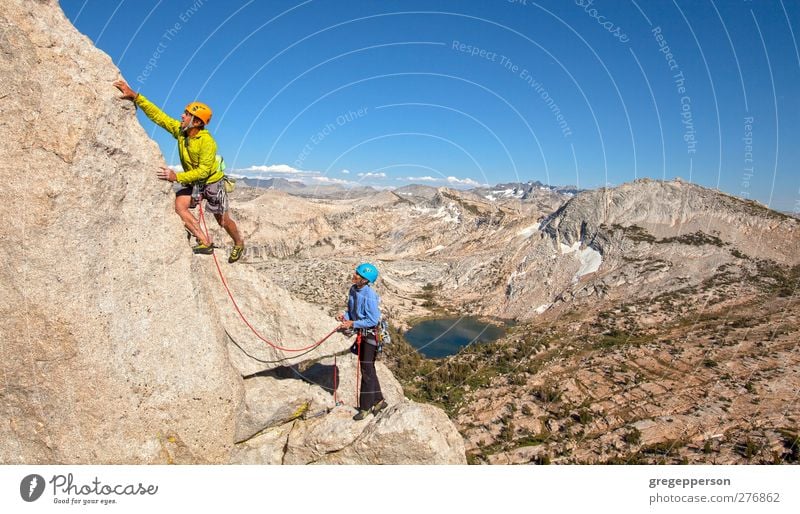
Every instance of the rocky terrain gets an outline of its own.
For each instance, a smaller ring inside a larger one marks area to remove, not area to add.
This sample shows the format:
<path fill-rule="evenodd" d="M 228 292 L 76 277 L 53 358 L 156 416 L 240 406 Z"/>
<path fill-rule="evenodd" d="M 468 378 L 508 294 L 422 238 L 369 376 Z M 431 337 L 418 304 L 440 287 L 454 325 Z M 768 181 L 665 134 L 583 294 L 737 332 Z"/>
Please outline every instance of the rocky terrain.
<path fill-rule="evenodd" d="M 286 350 L 268 345 L 246 327 L 233 307 L 211 257 L 191 255 L 183 228 L 174 212 L 171 185 L 154 179 L 154 171 L 165 164 L 155 143 L 147 137 L 130 102 L 121 100 L 111 82 L 120 76 L 116 67 L 66 20 L 56 1 L 9 0 L 0 4 L 0 139 L 0 157 L 15 168 L 1 194 L 7 215 L 0 229 L 0 249 L 3 259 L 0 302 L 3 379 L 0 396 L 0 464 L 87 463 L 464 463 L 464 441 L 441 408 L 409 401 L 386 367 L 378 366 L 392 405 L 378 416 L 354 423 L 355 357 L 346 350 L 352 342 L 338 333 L 313 350 L 298 352 L 336 327 L 326 308 L 299 297 L 253 266 L 220 264 L 220 269 L 239 306 L 263 338 L 284 345 Z M 337 406 L 331 386 L 336 365 L 342 403 Z M 289 251 L 276 241 L 275 252 Z"/>
<path fill-rule="evenodd" d="M 798 392 L 800 388 L 797 323 L 798 311 L 797 293 L 798 268 L 783 269 L 774 267 L 751 274 L 749 270 L 717 275 L 696 289 L 691 286 L 640 300 L 619 299 L 569 307 L 515 327 L 502 342 L 472 347 L 443 363 L 417 365 L 427 379 L 419 394 L 446 406 L 467 439 L 467 449 L 474 462 L 501 463 L 789 463 L 798 461 Z"/>
<path fill-rule="evenodd" d="M 268 192 L 237 204 L 237 212 L 257 249 L 248 256 L 249 263 L 309 302 L 327 306 L 343 302 L 340 287 L 354 262 L 373 258 L 384 272 L 379 288 L 392 321 L 401 331 L 416 319 L 452 312 L 513 319 L 516 324 L 502 341 L 467 348 L 455 357 L 427 362 L 402 342 L 389 350 L 389 363 L 413 397 L 445 407 L 464 436 L 472 463 L 528 463 L 793 462 L 797 460 L 797 402 L 800 389 L 800 358 L 796 326 L 800 225 L 797 220 L 754 203 L 685 182 L 641 180 L 614 189 L 568 193 L 535 187 L 535 195 L 486 198 L 486 191 L 463 192 L 419 186 L 352 199 L 306 201 L 284 193 Z"/>
<path fill-rule="evenodd" d="M 234 169 L 230 176 L 235 177 L 239 184 L 254 189 L 268 189 L 288 192 L 297 196 L 309 198 L 336 198 L 347 197 L 354 198 L 373 194 L 377 191 L 371 187 L 358 186 L 348 187 L 337 185 L 325 185 L 321 184 L 309 185 L 297 180 L 292 180 L 281 178 L 253 178 L 241 175 L 237 175 L 237 171 Z"/>

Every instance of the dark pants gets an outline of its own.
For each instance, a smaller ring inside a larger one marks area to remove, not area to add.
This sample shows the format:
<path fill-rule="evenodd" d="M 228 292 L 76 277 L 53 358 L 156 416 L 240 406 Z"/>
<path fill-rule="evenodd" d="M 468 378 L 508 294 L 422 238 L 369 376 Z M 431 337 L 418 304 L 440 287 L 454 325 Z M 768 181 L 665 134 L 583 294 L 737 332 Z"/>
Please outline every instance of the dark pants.
<path fill-rule="evenodd" d="M 370 408 L 384 399 L 380 387 L 374 362 L 377 354 L 377 346 L 370 344 L 365 339 L 361 339 L 359 360 L 361 376 L 359 404 L 359 409 L 365 410 Z"/>

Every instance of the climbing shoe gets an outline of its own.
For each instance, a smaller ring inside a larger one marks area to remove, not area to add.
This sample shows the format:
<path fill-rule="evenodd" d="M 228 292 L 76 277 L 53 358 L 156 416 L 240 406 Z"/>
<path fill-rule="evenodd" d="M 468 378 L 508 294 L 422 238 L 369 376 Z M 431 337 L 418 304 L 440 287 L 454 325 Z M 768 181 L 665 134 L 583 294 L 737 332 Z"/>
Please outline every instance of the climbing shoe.
<path fill-rule="evenodd" d="M 382 410 L 389 406 L 385 400 L 382 400 L 376 404 L 371 408 L 371 412 L 376 415 Z"/>
<path fill-rule="evenodd" d="M 213 244 L 207 245 L 200 243 L 193 247 L 192 248 L 193 253 L 198 254 L 213 254 L 214 247 Z"/>
<path fill-rule="evenodd" d="M 363 410 L 359 410 L 357 414 L 353 417 L 353 420 L 358 421 L 365 419 L 370 413 L 371 411 L 370 409 L 367 409 Z"/>
<path fill-rule="evenodd" d="M 232 250 L 231 251 L 228 261 L 230 263 L 234 263 L 240 259 L 242 255 L 244 250 L 244 246 L 234 246 Z"/>

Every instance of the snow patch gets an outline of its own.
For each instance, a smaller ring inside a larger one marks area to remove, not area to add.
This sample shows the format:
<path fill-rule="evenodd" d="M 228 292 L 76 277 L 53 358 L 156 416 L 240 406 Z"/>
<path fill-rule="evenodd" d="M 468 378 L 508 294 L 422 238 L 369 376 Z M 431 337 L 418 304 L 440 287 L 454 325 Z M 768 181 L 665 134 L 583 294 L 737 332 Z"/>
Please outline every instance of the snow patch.
<path fill-rule="evenodd" d="M 541 305 L 535 309 L 536 314 L 540 314 L 544 313 L 547 309 L 549 309 L 552 304 L 544 304 L 542 305 Z"/>
<path fill-rule="evenodd" d="M 499 198 L 516 198 L 518 199 L 523 197 L 525 192 L 521 189 L 517 189 L 516 193 L 514 189 L 505 189 L 503 190 L 494 190 L 484 196 L 487 199 L 491 201 L 495 201 Z"/>
<path fill-rule="evenodd" d="M 458 209 L 455 204 L 451 203 L 446 206 L 441 206 L 433 216 L 435 218 L 440 218 L 444 221 L 448 223 L 457 224 L 460 222 Z"/>
<path fill-rule="evenodd" d="M 576 241 L 572 246 L 568 246 L 560 242 L 560 246 L 562 255 L 564 255 L 572 253 L 578 250 L 579 249 L 581 244 L 580 241 Z"/>
<path fill-rule="evenodd" d="M 575 276 L 575 280 L 585 275 L 596 272 L 599 268 L 602 262 L 602 255 L 597 251 L 590 247 L 586 247 L 585 249 L 579 250 L 577 255 L 581 263 L 581 266 Z"/>
<path fill-rule="evenodd" d="M 535 232 L 539 231 L 541 224 L 537 223 L 525 228 L 517 233 L 517 235 L 522 237 L 527 238 L 531 237 Z"/>
<path fill-rule="evenodd" d="M 426 251 L 426 254 L 432 254 L 440 251 L 444 249 L 446 247 L 442 245 L 437 245 L 437 246 Z"/>
<path fill-rule="evenodd" d="M 412 212 L 422 215 L 426 215 L 436 219 L 440 219 L 447 223 L 456 224 L 460 223 L 460 214 L 455 204 L 451 203 L 446 206 L 442 206 L 437 209 L 428 208 L 417 206 L 412 207 Z"/>

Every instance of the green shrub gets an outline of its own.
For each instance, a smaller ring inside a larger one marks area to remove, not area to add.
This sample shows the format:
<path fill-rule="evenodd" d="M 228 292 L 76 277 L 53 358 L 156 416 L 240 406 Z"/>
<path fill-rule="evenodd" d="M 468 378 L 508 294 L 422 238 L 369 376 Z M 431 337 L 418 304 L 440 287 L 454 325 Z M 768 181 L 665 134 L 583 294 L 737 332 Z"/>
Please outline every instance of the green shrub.
<path fill-rule="evenodd" d="M 539 386 L 534 387 L 532 392 L 533 396 L 539 400 L 544 403 L 554 403 L 559 401 L 561 396 L 561 391 L 560 391 L 550 383 L 546 383 Z"/>
<path fill-rule="evenodd" d="M 551 463 L 551 459 L 549 454 L 546 454 L 542 455 L 538 455 L 534 457 L 531 461 L 532 464 L 541 465 L 550 465 Z"/>
<path fill-rule="evenodd" d="M 739 444 L 735 445 L 735 450 L 742 456 L 749 460 L 756 456 L 762 450 L 759 446 L 748 437 L 744 442 Z"/>
<path fill-rule="evenodd" d="M 636 427 L 632 427 L 632 429 L 623 436 L 623 440 L 627 443 L 631 445 L 636 445 L 640 443 L 641 439 L 641 433 Z"/>
<path fill-rule="evenodd" d="M 516 447 L 536 446 L 541 444 L 551 439 L 551 435 L 545 431 L 537 434 L 531 434 L 529 433 L 517 441 L 516 442 Z"/>
<path fill-rule="evenodd" d="M 735 258 L 742 259 L 750 259 L 745 254 L 734 248 L 730 250 L 730 252 Z"/>
<path fill-rule="evenodd" d="M 711 245 L 719 247 L 724 247 L 727 243 L 722 242 L 718 237 L 707 234 L 701 231 L 690 234 L 685 234 L 678 236 L 662 239 L 657 242 L 660 243 L 671 243 L 675 242 L 686 245 L 695 246 Z"/>
<path fill-rule="evenodd" d="M 800 435 L 798 432 L 785 429 L 779 429 L 778 431 L 783 438 L 783 445 L 786 450 L 781 457 L 784 462 L 791 463 L 796 463 L 800 462 Z"/>

